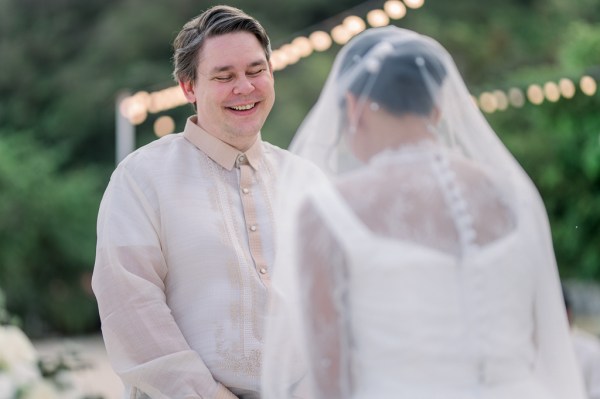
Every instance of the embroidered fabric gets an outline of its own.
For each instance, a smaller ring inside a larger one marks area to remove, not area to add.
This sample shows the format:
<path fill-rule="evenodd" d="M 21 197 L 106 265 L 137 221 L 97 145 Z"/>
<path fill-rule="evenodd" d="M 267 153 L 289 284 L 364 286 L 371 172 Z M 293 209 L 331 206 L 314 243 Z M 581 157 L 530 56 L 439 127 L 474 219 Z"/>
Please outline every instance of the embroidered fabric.
<path fill-rule="evenodd" d="M 279 201 L 277 256 L 263 358 L 262 388 L 264 398 L 363 398 L 542 399 L 583 398 L 582 384 L 573 355 L 545 209 L 535 187 L 477 109 L 450 55 L 435 40 L 404 29 L 389 27 L 368 30 L 352 40 L 339 53 L 321 95 L 294 138 L 292 151 L 315 162 L 325 174 L 320 178 L 283 171 Z"/>

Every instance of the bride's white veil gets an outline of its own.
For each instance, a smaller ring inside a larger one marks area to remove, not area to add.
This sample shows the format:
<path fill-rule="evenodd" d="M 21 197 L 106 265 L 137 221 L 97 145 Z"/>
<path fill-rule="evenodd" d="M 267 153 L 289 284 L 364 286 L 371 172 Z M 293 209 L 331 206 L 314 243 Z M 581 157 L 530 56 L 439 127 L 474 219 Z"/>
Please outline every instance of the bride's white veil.
<path fill-rule="evenodd" d="M 460 260 L 518 229 L 529 239 L 526 253 L 515 254 L 537 277 L 524 306 L 532 309 L 528 324 L 535 353 L 534 373 L 557 398 L 583 398 L 570 344 L 548 221 L 543 203 L 533 183 L 497 136 L 477 107 L 448 52 L 435 40 L 405 29 L 387 27 L 367 30 L 353 39 L 339 52 L 319 99 L 300 127 L 290 147 L 292 152 L 315 163 L 321 172 L 307 172 L 296 167 L 282 168 L 278 201 L 278 252 L 273 275 L 271 309 L 268 317 L 263 356 L 263 397 L 267 399 L 300 398 L 353 397 L 358 379 L 350 364 L 356 361 L 354 329 L 351 306 L 355 295 L 348 282 L 349 253 L 355 251 L 376 263 L 386 262 L 386 253 L 377 252 L 376 244 L 367 244 L 366 237 L 387 242 L 409 242 L 447 254 Z M 385 316 L 388 303 L 372 307 Z M 465 340 L 464 351 L 475 350 Z M 392 320 L 398 326 L 406 320 Z M 375 278 L 380 271 L 372 269 Z"/>

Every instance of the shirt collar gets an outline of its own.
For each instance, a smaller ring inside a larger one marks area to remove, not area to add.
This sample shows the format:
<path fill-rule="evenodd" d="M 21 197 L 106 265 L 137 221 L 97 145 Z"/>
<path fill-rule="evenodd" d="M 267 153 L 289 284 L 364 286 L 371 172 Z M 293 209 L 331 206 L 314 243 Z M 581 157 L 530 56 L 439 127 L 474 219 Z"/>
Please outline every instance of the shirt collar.
<path fill-rule="evenodd" d="M 190 116 L 187 120 L 184 132 L 184 137 L 207 155 L 214 161 L 226 169 L 230 171 L 237 165 L 236 162 L 243 153 L 251 166 L 256 170 L 258 169 L 263 152 L 263 148 L 260 134 L 255 142 L 247 151 L 243 152 L 224 142 L 207 132 L 197 125 L 197 116 Z"/>

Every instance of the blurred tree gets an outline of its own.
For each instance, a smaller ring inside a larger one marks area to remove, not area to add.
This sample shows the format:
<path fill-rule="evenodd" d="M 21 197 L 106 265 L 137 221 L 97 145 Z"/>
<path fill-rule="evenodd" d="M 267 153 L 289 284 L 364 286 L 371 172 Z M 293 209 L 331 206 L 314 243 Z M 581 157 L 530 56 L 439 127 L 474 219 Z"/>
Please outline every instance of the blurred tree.
<path fill-rule="evenodd" d="M 58 153 L 35 143 L 29 134 L 23 131 L 19 134 L 3 135 L 0 140 L 0 281 L 7 298 L 6 305 L 11 312 L 20 316 L 24 329 L 34 336 L 50 331 L 68 333 L 88 331 L 97 325 L 97 314 L 95 301 L 89 289 L 89 273 L 93 258 L 95 243 L 94 222 L 98 207 L 97 196 L 99 181 L 91 168 L 59 173 L 61 158 Z"/>
<path fill-rule="evenodd" d="M 545 201 L 551 223 L 557 260 L 563 277 L 600 280 L 600 240 L 597 235 L 600 230 L 600 143 L 600 115 L 596 111 L 600 106 L 600 95 L 587 96 L 579 89 L 573 99 L 562 99 L 555 103 L 546 102 L 540 106 L 528 105 L 521 109 L 513 109 L 488 116 L 491 122 L 537 185 Z M 565 35 L 557 52 L 558 63 L 552 68 L 547 68 L 543 75 L 553 75 L 554 79 L 571 75 L 575 77 L 592 71 L 599 80 L 600 52 L 600 29 L 581 21 L 574 21 L 567 26 Z M 535 69 L 528 69 L 524 75 L 530 78 L 529 83 L 542 83 L 539 73 L 535 82 Z"/>

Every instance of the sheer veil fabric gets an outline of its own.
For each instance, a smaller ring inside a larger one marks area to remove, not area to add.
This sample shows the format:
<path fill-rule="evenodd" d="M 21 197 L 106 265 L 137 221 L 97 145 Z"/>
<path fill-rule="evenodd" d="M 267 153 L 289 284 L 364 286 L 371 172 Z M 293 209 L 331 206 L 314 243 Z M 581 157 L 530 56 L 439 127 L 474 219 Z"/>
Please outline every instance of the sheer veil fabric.
<path fill-rule="evenodd" d="M 340 51 L 319 99 L 297 132 L 290 150 L 314 162 L 323 173 L 301 174 L 291 168 L 283 171 L 279 219 L 278 250 L 263 361 L 263 389 L 265 398 L 479 398 L 578 399 L 584 396 L 570 341 L 546 212 L 533 183 L 498 138 L 473 101 L 449 53 L 433 39 L 401 28 L 389 27 L 364 31 Z"/>

